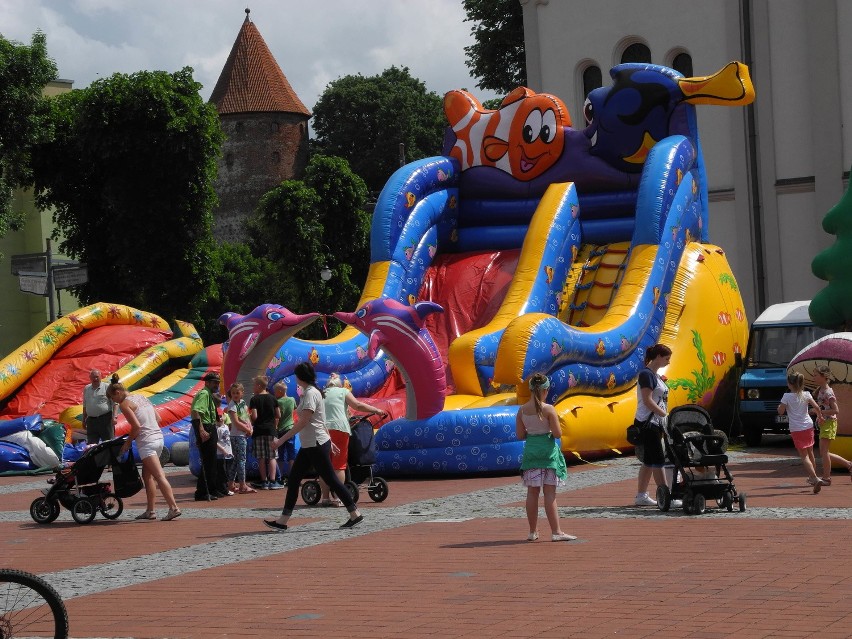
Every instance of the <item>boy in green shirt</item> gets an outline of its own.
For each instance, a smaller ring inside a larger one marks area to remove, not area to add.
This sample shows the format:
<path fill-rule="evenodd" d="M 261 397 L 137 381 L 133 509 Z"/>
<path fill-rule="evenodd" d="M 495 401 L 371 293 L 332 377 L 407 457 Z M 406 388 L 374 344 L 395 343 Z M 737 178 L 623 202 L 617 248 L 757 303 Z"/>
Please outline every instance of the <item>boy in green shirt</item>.
<path fill-rule="evenodd" d="M 281 437 L 294 427 L 294 416 L 296 404 L 295 400 L 287 395 L 287 388 L 285 382 L 279 381 L 274 385 L 273 390 L 280 412 L 280 416 L 277 426 L 277 438 Z M 277 468 L 277 487 L 285 487 L 296 454 L 294 437 L 280 446 L 277 452 L 278 463 Z"/>

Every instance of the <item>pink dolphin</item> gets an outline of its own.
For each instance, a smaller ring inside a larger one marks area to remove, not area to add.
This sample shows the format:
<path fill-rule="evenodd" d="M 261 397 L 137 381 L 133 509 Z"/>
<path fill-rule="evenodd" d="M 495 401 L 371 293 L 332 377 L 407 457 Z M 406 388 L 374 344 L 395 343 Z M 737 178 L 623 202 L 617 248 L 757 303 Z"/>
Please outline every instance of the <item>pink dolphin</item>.
<path fill-rule="evenodd" d="M 267 366 L 283 343 L 296 333 L 320 317 L 320 313 L 296 314 L 279 305 L 265 304 L 256 308 L 246 316 L 228 312 L 219 317 L 219 322 L 229 330 L 229 339 L 223 347 L 224 353 L 222 368 L 222 374 L 225 390 L 234 382 L 240 382 L 250 391 L 252 378 L 265 374 Z"/>
<path fill-rule="evenodd" d="M 431 302 L 418 302 L 412 307 L 390 298 L 379 298 L 366 303 L 354 313 L 336 312 L 334 317 L 345 323 L 353 326 L 369 337 L 369 357 L 373 358 L 379 349 L 383 349 L 399 369 L 406 383 L 406 418 L 410 420 L 428 418 L 443 410 L 446 387 L 446 373 L 440 354 L 428 330 L 423 327 L 424 319 L 433 312 L 443 312 L 443 307 Z"/>

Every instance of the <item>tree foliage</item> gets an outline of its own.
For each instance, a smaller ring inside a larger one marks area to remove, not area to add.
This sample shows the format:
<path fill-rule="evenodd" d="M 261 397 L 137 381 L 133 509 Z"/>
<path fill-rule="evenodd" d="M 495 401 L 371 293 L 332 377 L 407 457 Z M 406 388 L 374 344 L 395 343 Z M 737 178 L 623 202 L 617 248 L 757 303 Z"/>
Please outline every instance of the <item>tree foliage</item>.
<path fill-rule="evenodd" d="M 200 307 L 213 293 L 211 209 L 216 200 L 213 185 L 222 135 L 215 107 L 202 101 L 190 67 L 173 74 L 159 71 L 117 74 L 51 100 L 56 132 L 55 141 L 41 146 L 34 157 L 38 206 L 55 208 L 56 235 L 65 236 L 59 248 L 67 254 L 88 264 L 89 281 L 77 291 L 83 304 L 105 299 L 156 312 L 165 317 L 198 321 Z"/>
<path fill-rule="evenodd" d="M 526 86 L 527 82 L 522 5 L 519 0 L 463 0 L 463 7 L 467 16 L 465 21 L 475 23 L 471 30 L 475 43 L 464 48 L 467 57 L 466 64 L 474 77 L 478 78 L 477 88 L 507 94 L 519 86 Z"/>
<path fill-rule="evenodd" d="M 250 224 L 251 245 L 254 252 L 280 264 L 284 293 L 279 302 L 295 312 L 317 311 L 327 313 L 335 310 L 352 309 L 357 302 L 369 263 L 368 239 L 370 219 L 364 209 L 367 191 L 364 181 L 350 169 L 347 162 L 341 158 L 318 155 L 311 157 L 304 180 L 289 180 L 264 195 Z M 321 278 L 321 271 L 326 265 L 332 270 L 332 279 L 326 283 Z M 317 328 L 313 327 L 314 336 L 319 336 Z"/>
<path fill-rule="evenodd" d="M 852 186 L 850 186 L 841 199 L 824 217 L 822 227 L 827 233 L 835 235 L 837 239 L 835 243 L 818 254 L 812 261 L 812 270 L 815 276 L 828 282 L 828 285 L 815 295 L 809 306 L 809 314 L 815 325 L 832 330 L 852 330 Z"/>
<path fill-rule="evenodd" d="M 50 122 L 48 100 L 42 96 L 43 88 L 57 77 L 57 67 L 47 54 L 45 34 L 36 31 L 29 46 L 6 40 L 0 34 L 0 237 L 4 237 L 9 231 L 19 229 L 23 222 L 23 211 L 12 211 L 12 190 L 32 185 L 31 154 L 34 146 L 50 139 L 52 134 Z"/>
<path fill-rule="evenodd" d="M 349 75 L 334 81 L 328 85 L 314 108 L 313 127 L 316 135 L 315 146 L 320 153 L 341 157 L 347 160 L 353 171 L 363 178 L 372 192 L 380 190 L 390 176 L 399 166 L 399 144 L 404 143 L 406 162 L 434 155 L 440 152 L 445 124 L 441 96 L 426 90 L 425 83 L 411 76 L 408 68 L 392 67 L 375 76 Z"/>
<path fill-rule="evenodd" d="M 215 246 L 211 253 L 211 263 L 213 274 L 213 288 L 210 295 L 199 311 L 200 318 L 196 323 L 196 328 L 206 344 L 220 343 L 228 339 L 227 330 L 218 323 L 218 318 L 225 312 L 234 311 L 245 314 L 263 303 L 276 303 L 288 306 L 282 268 L 267 258 L 254 255 L 248 245 L 237 243 L 223 243 Z"/>

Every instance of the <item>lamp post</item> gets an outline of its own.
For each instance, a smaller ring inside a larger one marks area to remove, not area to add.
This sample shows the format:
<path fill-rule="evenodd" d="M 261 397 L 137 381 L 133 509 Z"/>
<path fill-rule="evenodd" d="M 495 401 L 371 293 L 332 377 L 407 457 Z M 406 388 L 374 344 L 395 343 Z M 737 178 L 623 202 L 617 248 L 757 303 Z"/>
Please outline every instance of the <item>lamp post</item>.
<path fill-rule="evenodd" d="M 329 266 L 325 264 L 320 271 L 320 277 L 323 282 L 327 282 L 333 277 L 333 273 Z"/>

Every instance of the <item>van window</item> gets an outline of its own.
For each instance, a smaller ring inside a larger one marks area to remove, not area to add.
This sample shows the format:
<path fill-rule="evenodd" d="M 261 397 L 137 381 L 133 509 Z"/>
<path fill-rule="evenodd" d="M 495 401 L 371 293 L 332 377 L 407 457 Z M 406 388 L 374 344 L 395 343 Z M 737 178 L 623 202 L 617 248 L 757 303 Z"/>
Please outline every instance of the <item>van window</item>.
<path fill-rule="evenodd" d="M 755 326 L 752 333 L 746 365 L 754 367 L 767 367 L 771 366 L 786 367 L 796 354 L 804 348 L 821 337 L 830 334 L 831 330 L 816 327 L 812 326 L 784 326 L 760 328 Z"/>

